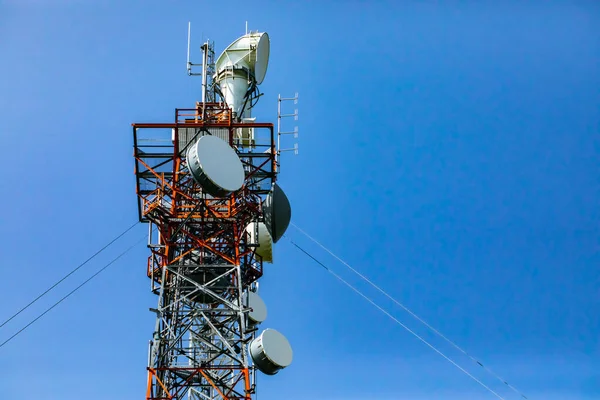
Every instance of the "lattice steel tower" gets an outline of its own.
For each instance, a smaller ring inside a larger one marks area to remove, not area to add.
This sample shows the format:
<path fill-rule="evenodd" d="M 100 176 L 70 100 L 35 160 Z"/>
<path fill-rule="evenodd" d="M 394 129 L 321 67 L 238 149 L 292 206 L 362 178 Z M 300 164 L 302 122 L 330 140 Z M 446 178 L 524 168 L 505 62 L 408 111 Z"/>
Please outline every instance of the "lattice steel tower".
<path fill-rule="evenodd" d="M 269 39 L 266 33 L 251 32 L 234 41 L 215 62 L 212 42 L 203 43 L 202 101 L 187 109 L 176 109 L 174 123 L 133 123 L 136 186 L 140 222 L 148 222 L 150 256 L 146 267 L 152 290 L 158 297 L 155 328 L 149 346 L 147 399 L 251 399 L 256 389 L 255 371 L 273 375 L 292 362 L 292 350 L 284 336 L 270 328 L 259 334 L 258 326 L 266 317 L 266 307 L 257 293 L 257 280 L 263 275 L 263 262 L 272 262 L 272 244 L 278 241 L 290 223 L 291 211 L 287 198 L 277 183 L 278 153 L 273 123 L 256 123 L 250 112 L 259 97 L 258 86 L 265 76 L 269 53 Z M 193 67 L 188 58 L 188 74 Z"/>

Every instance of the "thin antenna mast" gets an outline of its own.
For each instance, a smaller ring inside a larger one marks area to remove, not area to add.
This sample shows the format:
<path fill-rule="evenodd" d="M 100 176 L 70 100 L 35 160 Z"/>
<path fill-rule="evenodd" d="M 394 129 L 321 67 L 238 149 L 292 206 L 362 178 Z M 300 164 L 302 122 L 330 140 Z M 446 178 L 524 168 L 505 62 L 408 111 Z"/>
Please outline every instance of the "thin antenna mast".
<path fill-rule="evenodd" d="M 204 121 L 205 113 L 205 109 L 207 86 L 207 73 L 208 69 L 209 49 L 209 43 L 207 40 L 202 46 L 203 55 L 202 74 L 202 106 L 203 104 L 202 111 L 202 118 Z"/>
<path fill-rule="evenodd" d="M 188 75 L 191 75 L 191 71 L 190 52 L 191 30 L 191 21 L 189 21 L 188 24 L 188 32 L 187 51 L 187 71 Z"/>
<path fill-rule="evenodd" d="M 191 62 L 191 55 L 190 51 L 191 45 L 191 22 L 188 22 L 188 27 L 187 48 L 187 72 L 188 76 L 194 76 L 201 75 L 198 73 L 194 73 L 193 71 L 193 67 L 201 64 L 195 64 Z"/>

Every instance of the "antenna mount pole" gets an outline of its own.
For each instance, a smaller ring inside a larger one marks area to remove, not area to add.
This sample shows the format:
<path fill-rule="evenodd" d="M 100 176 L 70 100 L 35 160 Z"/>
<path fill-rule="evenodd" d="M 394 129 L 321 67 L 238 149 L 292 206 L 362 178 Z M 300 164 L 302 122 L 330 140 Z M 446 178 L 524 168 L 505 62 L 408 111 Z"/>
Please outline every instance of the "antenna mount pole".
<path fill-rule="evenodd" d="M 190 54 L 190 50 L 191 30 L 191 21 L 189 21 L 188 24 L 188 32 L 187 51 L 187 71 L 188 75 L 191 75 L 191 69 Z"/>
<path fill-rule="evenodd" d="M 209 43 L 207 40 L 202 46 L 203 55 L 202 74 L 202 118 L 204 121 L 205 115 L 206 92 L 207 90 L 207 72 L 208 68 L 209 48 Z"/>

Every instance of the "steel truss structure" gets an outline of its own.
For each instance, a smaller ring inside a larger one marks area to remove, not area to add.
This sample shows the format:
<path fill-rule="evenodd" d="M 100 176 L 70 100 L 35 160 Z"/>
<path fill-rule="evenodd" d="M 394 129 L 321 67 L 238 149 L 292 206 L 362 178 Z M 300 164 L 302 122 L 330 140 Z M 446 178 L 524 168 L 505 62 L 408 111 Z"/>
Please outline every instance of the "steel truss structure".
<path fill-rule="evenodd" d="M 133 123 L 136 186 L 139 220 L 149 223 L 149 255 L 146 272 L 151 282 L 151 289 L 158 297 L 155 328 L 149 347 L 147 400 L 181 399 L 187 396 L 194 399 L 251 399 L 255 389 L 254 369 L 249 361 L 248 344 L 254 337 L 256 328 L 249 323 L 247 295 L 263 272 L 262 261 L 255 251 L 258 244 L 250 242 L 251 235 L 246 230 L 250 222 L 263 222 L 262 202 L 276 180 L 276 151 L 273 124 L 233 122 L 230 108 L 220 103 L 197 103 L 193 109 L 176 109 L 174 123 Z M 186 164 L 186 151 L 201 135 L 215 135 L 225 140 L 236 150 L 245 170 L 245 183 L 242 189 L 224 198 L 214 198 L 204 192 L 191 176 Z"/>

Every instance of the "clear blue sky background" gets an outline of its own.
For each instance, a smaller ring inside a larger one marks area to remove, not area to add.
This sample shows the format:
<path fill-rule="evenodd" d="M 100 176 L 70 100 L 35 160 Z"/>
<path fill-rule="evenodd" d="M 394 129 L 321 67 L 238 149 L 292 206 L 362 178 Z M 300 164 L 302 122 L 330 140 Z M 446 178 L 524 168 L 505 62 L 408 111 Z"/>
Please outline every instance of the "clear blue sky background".
<path fill-rule="evenodd" d="M 130 123 L 171 121 L 176 107 L 191 107 L 200 96 L 200 80 L 185 76 L 187 21 L 192 20 L 195 61 L 203 35 L 215 41 L 218 52 L 244 32 L 245 22 L 271 35 L 271 59 L 256 117 L 275 123 L 277 94 L 300 93 L 300 156 L 284 155 L 280 181 L 293 203 L 293 220 L 533 399 L 600 399 L 600 206 L 600 4 L 593 1 L 451 1 L 443 2 L 375 1 L 271 2 L 8 0 L 0 2 L 0 126 L 4 167 L 0 221 L 1 321 L 133 222 L 136 216 Z M 259 376 L 259 399 L 490 399 L 495 398 L 284 241 L 277 244 L 275 264 L 268 266 L 260 288 L 270 313 L 264 325 L 285 332 L 294 347 L 294 364 L 274 377 Z M 140 246 L 0 351 L 1 399 L 135 399 L 145 395 L 147 344 L 155 322 L 148 308 L 157 304 L 145 275 L 146 249 Z M 519 398 L 353 276 L 324 252 L 290 228 L 290 236 L 508 399 Z M 2 340 L 146 232 L 142 225 L 62 287 L 0 331 Z"/>

